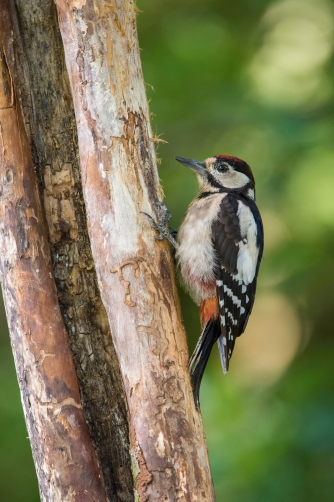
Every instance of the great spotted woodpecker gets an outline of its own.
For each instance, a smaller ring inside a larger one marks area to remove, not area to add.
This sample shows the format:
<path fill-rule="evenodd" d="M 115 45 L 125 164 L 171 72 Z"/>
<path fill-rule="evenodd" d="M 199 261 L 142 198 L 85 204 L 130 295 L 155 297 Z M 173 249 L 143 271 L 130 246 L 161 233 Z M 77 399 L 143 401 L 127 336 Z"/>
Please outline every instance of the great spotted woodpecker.
<path fill-rule="evenodd" d="M 154 228 L 160 231 L 159 239 L 168 238 L 176 249 L 176 259 L 183 281 L 191 296 L 200 307 L 200 317 L 203 330 L 189 364 L 191 372 L 195 403 L 199 408 L 199 392 L 201 380 L 214 343 L 218 340 L 218 344 L 223 371 L 227 373 L 236 338 L 244 332 L 253 306 L 255 296 L 257 277 L 263 251 L 263 229 L 261 217 L 255 202 L 255 182 L 250 166 L 239 158 L 225 155 L 217 155 L 202 162 L 176 156 L 176 160 L 193 170 L 197 176 L 199 187 L 199 194 L 190 205 L 175 239 L 176 230 L 169 232 L 167 225 L 171 216 L 164 204 L 158 203 L 161 207 L 160 220 L 157 224 L 148 214 Z"/>

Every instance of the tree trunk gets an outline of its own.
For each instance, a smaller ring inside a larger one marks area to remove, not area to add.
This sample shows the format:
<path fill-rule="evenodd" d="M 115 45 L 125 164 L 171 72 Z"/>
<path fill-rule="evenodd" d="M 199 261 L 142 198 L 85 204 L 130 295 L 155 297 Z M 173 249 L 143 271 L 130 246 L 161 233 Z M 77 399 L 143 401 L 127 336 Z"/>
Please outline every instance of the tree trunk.
<path fill-rule="evenodd" d="M 141 500 L 214 500 L 207 455 L 200 414 L 195 410 L 187 366 L 188 352 L 177 297 L 172 260 L 166 242 L 161 243 L 154 240 L 154 232 L 140 211 L 154 212 L 153 202 L 161 198 L 147 104 L 140 62 L 136 28 L 136 9 L 133 1 L 84 0 L 69 2 L 57 0 L 58 14 L 72 90 L 77 121 L 83 188 L 89 224 L 89 232 L 102 298 L 106 308 L 123 378 L 130 415 L 130 436 L 132 456 L 136 461 L 139 471 L 135 483 Z"/>
<path fill-rule="evenodd" d="M 11 72 L 12 49 L 11 26 L 7 2 L 0 1 L 0 173 L 1 185 L 0 224 L 0 264 L 5 304 L 26 422 L 38 476 L 42 501 L 105 501 L 106 497 L 99 473 L 97 458 L 92 445 L 81 404 L 77 379 L 67 336 L 58 303 L 45 227 L 30 150 Z"/>
<path fill-rule="evenodd" d="M 44 421 L 35 419 L 35 435 L 30 433 L 43 500 L 94 500 L 105 501 L 157 500 L 212 501 L 214 496 L 201 418 L 194 406 L 187 366 L 188 352 L 178 304 L 173 265 L 168 244 L 158 242 L 141 211 L 154 213 L 153 202 L 161 198 L 147 104 L 141 70 L 136 29 L 135 6 L 131 0 L 56 0 L 58 15 L 74 101 L 73 107 L 52 0 L 16 1 L 18 23 L 11 0 L 0 0 L 2 45 L 6 54 L 4 74 L 20 99 L 39 183 L 47 225 L 55 283 L 52 279 L 46 233 L 36 191 L 31 161 L 20 164 L 24 183 L 16 171 L 22 150 L 27 160 L 30 155 L 17 100 L 8 107 L 8 88 L 0 114 L 2 142 L 1 175 L 4 181 L 1 208 L 1 231 L 3 286 L 14 352 L 29 432 L 32 427 L 28 418 L 43 413 L 38 399 L 32 399 L 29 415 L 27 404 L 28 394 L 33 397 L 47 377 L 48 403 L 58 403 L 59 382 L 68 385 L 61 371 L 63 356 L 73 385 L 65 388 L 71 399 L 77 382 L 55 294 L 55 284 L 61 312 L 69 337 L 81 394 L 81 401 L 97 457 L 92 448 L 79 407 L 74 410 L 82 418 L 74 444 L 66 416 L 56 429 L 44 429 Z M 48 433 L 54 446 L 61 439 L 66 452 L 83 453 L 78 446 L 84 444 L 89 459 L 75 459 L 70 478 L 59 477 L 56 491 L 47 490 L 44 480 L 63 467 L 54 447 L 45 452 L 43 436 Z M 57 331 L 44 328 L 52 325 L 49 310 L 47 321 L 35 305 L 38 301 L 51 305 L 58 322 Z M 74 473 L 86 469 L 91 484 L 86 498 Z M 7 110 L 15 111 L 19 127 L 16 140 L 8 131 Z M 36 299 L 21 285 L 36 282 L 36 269 L 46 283 L 39 282 Z M 22 191 L 34 192 L 34 207 L 29 197 L 22 207 Z M 31 206 L 37 219 L 29 216 L 29 233 L 20 215 L 29 215 Z M 26 304 L 35 300 L 33 315 L 26 318 Z M 14 48 L 7 15 L 9 11 L 13 20 Z M 38 245 L 36 232 L 44 235 L 43 246 Z M 33 370 L 26 356 L 31 353 L 35 356 Z M 80 169 L 78 159 L 76 127 L 79 139 Z M 8 169 L 9 165 L 15 166 L 13 180 Z M 64 411 L 54 411 L 57 421 Z M 28 373 L 31 377 L 28 382 L 20 377 Z M 52 379 L 47 373 L 49 364 L 52 369 Z M 79 395 L 75 395 L 73 403 L 79 404 Z M 33 329 L 25 328 L 28 321 L 33 324 Z M 23 334 L 29 329 L 30 338 Z M 31 255 L 31 249 L 40 253 Z"/>
<path fill-rule="evenodd" d="M 48 229 L 52 261 L 60 307 L 69 337 L 77 373 L 83 407 L 100 465 L 108 500 L 129 502 L 133 500 L 133 481 L 129 448 L 129 433 L 126 404 L 118 361 L 111 338 L 109 324 L 99 291 L 88 235 L 85 206 L 83 199 L 76 127 L 72 96 L 64 59 L 63 47 L 58 25 L 57 12 L 53 0 L 35 0 L 31 2 L 16 0 L 19 21 L 15 24 L 14 64 L 17 81 L 27 83 L 19 88 L 40 188 Z"/>

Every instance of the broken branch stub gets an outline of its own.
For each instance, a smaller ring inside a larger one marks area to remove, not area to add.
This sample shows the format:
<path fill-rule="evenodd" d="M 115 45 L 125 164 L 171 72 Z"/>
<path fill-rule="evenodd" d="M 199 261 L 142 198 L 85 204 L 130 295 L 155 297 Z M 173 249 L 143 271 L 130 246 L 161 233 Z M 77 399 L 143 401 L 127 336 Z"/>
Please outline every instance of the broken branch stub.
<path fill-rule="evenodd" d="M 10 1 L 0 0 L 0 249 L 0 267 L 2 286 L 12 345 L 27 427 L 38 477 L 42 501 L 55 502 L 105 502 L 106 498 L 99 471 L 98 463 L 91 441 L 81 405 L 78 384 L 66 331 L 61 316 L 52 270 L 45 223 L 41 208 L 34 169 L 29 145 L 11 74 L 12 36 L 10 9 Z"/>
<path fill-rule="evenodd" d="M 121 370 L 130 414 L 130 435 L 135 485 L 140 501 L 214 501 L 214 495 L 201 417 L 195 408 L 187 366 L 188 352 L 184 329 L 182 325 L 172 260 L 167 242 L 156 242 L 154 233 L 142 211 L 152 214 L 155 210 L 152 203 L 163 198 L 158 177 L 147 102 L 141 69 L 136 27 L 136 8 L 132 0 L 76 0 L 70 1 L 56 0 L 67 65 L 72 89 L 77 122 L 81 168 L 90 239 L 102 298 L 106 309 Z"/>

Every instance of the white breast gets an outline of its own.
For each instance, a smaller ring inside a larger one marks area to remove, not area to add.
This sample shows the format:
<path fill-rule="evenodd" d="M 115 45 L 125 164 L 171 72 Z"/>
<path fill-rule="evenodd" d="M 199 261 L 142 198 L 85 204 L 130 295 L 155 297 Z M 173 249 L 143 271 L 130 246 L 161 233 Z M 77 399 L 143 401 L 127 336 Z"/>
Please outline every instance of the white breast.
<path fill-rule="evenodd" d="M 177 238 L 179 244 L 176 255 L 182 277 L 191 295 L 198 304 L 203 300 L 215 296 L 215 279 L 214 275 L 215 257 L 211 236 L 211 226 L 218 214 L 219 205 L 226 194 L 218 193 L 195 201 L 189 208 L 179 230 Z"/>
<path fill-rule="evenodd" d="M 257 227 L 252 212 L 249 207 L 245 205 L 240 201 L 238 201 L 238 213 L 237 213 L 239 220 L 241 234 L 243 241 L 239 243 L 239 250 L 237 263 L 238 277 L 245 285 L 247 285 L 252 282 L 255 276 L 258 258 L 259 250 L 256 244 L 257 238 Z"/>

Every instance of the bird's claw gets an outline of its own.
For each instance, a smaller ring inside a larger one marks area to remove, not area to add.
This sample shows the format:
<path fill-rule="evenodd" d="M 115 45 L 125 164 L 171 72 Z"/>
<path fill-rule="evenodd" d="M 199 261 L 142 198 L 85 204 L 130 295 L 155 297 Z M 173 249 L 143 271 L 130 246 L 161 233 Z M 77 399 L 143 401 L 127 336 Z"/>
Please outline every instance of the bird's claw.
<path fill-rule="evenodd" d="M 168 239 L 171 244 L 176 248 L 177 244 L 175 238 L 177 231 L 173 227 L 171 233 L 167 225 L 173 215 L 170 212 L 167 208 L 165 204 L 159 201 L 152 203 L 160 209 L 159 220 L 157 223 L 152 216 L 145 212 L 140 212 L 148 217 L 153 228 L 159 232 L 159 235 L 155 239 L 159 241 L 166 239 Z"/>
<path fill-rule="evenodd" d="M 150 221 L 152 225 L 155 229 L 159 229 L 156 227 L 158 226 L 156 222 L 155 221 L 152 216 L 145 212 L 141 211 L 141 214 L 143 214 L 147 216 Z"/>
<path fill-rule="evenodd" d="M 164 203 L 159 201 L 155 201 L 153 204 L 157 207 L 160 208 L 160 220 L 159 224 L 162 226 L 163 226 L 167 225 L 170 220 L 172 216 L 171 212 L 168 209 Z"/>

